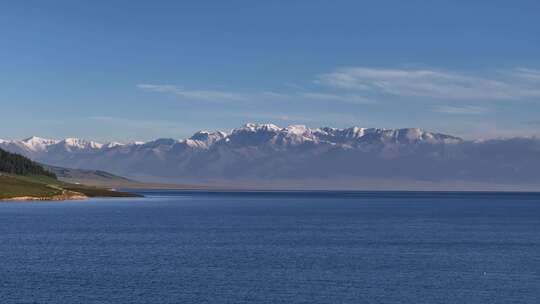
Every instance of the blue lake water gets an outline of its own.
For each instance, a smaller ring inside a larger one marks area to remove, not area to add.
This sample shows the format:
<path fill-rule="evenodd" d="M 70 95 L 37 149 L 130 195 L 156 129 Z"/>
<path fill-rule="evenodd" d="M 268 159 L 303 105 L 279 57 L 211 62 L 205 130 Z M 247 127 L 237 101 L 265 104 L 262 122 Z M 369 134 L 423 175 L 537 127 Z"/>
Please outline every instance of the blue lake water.
<path fill-rule="evenodd" d="M 468 193 L 331 192 L 309 193 L 197 193 L 168 191 L 164 192 L 144 192 L 148 197 L 141 199 L 103 199 L 78 202 L 0 203 L 0 303 L 415 303 L 540 303 L 540 194 Z"/>

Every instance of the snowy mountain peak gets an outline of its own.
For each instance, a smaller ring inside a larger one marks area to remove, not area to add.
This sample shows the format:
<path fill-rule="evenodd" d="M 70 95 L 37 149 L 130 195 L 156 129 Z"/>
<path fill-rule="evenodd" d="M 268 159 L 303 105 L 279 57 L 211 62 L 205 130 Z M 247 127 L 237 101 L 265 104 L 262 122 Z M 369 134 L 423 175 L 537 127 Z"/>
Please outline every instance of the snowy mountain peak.
<path fill-rule="evenodd" d="M 156 148 L 162 146 L 171 146 L 179 142 L 178 140 L 170 138 L 159 138 L 161 139 L 156 139 L 156 140 L 144 143 L 143 146 L 147 147 Z"/>
<path fill-rule="evenodd" d="M 304 125 L 291 125 L 284 129 L 285 132 L 289 134 L 300 135 L 310 134 L 311 132 L 311 130 Z"/>
<path fill-rule="evenodd" d="M 84 150 L 87 149 L 101 149 L 103 146 L 103 144 L 92 141 L 88 141 L 83 139 L 75 138 L 67 138 L 63 140 L 58 142 L 66 147 Z"/>
<path fill-rule="evenodd" d="M 109 149 L 114 148 L 120 146 L 124 146 L 125 144 L 117 142 L 110 142 L 108 143 L 104 145 L 103 144 L 103 148 L 107 148 Z"/>
<path fill-rule="evenodd" d="M 238 132 L 246 132 L 244 131 L 255 132 L 261 131 L 268 132 L 277 132 L 281 130 L 281 128 L 273 124 L 262 124 L 252 123 L 248 123 L 243 126 L 244 127 L 238 128 L 233 130 L 233 133 Z"/>
<path fill-rule="evenodd" d="M 341 129 L 326 127 L 314 130 L 314 132 L 319 138 L 324 139 L 330 141 L 341 142 L 353 140 L 358 140 L 365 136 L 365 135 L 371 131 L 378 130 L 376 129 L 369 129 L 357 127 L 353 127 L 348 128 L 344 129 Z"/>
<path fill-rule="evenodd" d="M 208 142 L 214 142 L 221 139 L 226 137 L 227 133 L 221 131 L 211 132 L 203 130 L 196 132 L 195 134 L 190 137 L 190 139 L 199 141 Z"/>
<path fill-rule="evenodd" d="M 226 138 L 229 135 L 226 133 L 221 131 L 211 132 L 203 130 L 197 132 L 192 136 L 190 138 L 183 141 L 186 144 L 191 147 L 202 148 L 208 148 L 215 143 Z"/>
<path fill-rule="evenodd" d="M 432 134 L 428 132 L 424 132 L 424 131 L 418 128 L 406 128 L 408 129 L 403 129 L 399 130 L 400 135 L 406 138 L 407 140 L 412 141 L 416 141 L 426 139 L 433 139 L 433 138 Z"/>
<path fill-rule="evenodd" d="M 58 143 L 58 140 L 48 139 L 43 138 L 35 136 L 32 136 L 21 141 L 24 143 L 28 145 L 49 145 Z"/>
<path fill-rule="evenodd" d="M 48 146 L 53 145 L 58 143 L 58 141 L 56 140 L 51 139 L 47 139 L 35 136 L 32 136 L 21 141 L 21 144 L 25 146 L 28 149 L 32 151 L 41 151 L 47 148 Z"/>

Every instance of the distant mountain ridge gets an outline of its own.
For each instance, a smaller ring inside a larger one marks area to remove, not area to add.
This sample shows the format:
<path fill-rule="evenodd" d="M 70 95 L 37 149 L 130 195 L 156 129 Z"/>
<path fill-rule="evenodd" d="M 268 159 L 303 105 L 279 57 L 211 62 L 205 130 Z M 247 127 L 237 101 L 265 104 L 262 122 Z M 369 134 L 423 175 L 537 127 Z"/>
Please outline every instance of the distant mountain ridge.
<path fill-rule="evenodd" d="M 63 149 L 67 151 L 81 151 L 88 152 L 100 150 L 108 150 L 125 146 L 148 146 L 183 144 L 191 147 L 207 149 L 221 141 L 228 142 L 232 141 L 237 142 L 249 138 L 261 142 L 274 136 L 273 143 L 277 145 L 296 145 L 306 142 L 336 144 L 342 144 L 349 141 L 357 143 L 370 141 L 397 142 L 445 142 L 449 143 L 463 141 L 460 138 L 444 134 L 427 132 L 417 128 L 397 129 L 386 129 L 353 127 L 345 129 L 327 128 L 310 129 L 302 125 L 293 125 L 282 129 L 273 124 L 257 124 L 249 123 L 240 128 L 234 129 L 230 132 L 217 131 L 213 132 L 205 131 L 199 131 L 188 139 L 180 140 L 169 138 L 163 138 L 152 141 L 131 143 L 126 144 L 114 142 L 104 144 L 79 138 L 70 138 L 59 140 L 42 138 L 35 136 L 21 140 L 0 140 L 0 147 L 23 154 L 38 154 L 42 152 L 57 151 Z"/>
<path fill-rule="evenodd" d="M 107 171 L 134 179 L 190 182 L 230 180 L 247 181 L 259 180 L 346 179 L 396 179 L 430 181 L 458 180 L 463 181 L 524 183 L 540 182 L 540 140 L 533 138 L 518 138 L 503 140 L 467 141 L 455 136 L 425 131 L 417 128 L 393 129 L 365 128 L 355 127 L 340 129 L 327 127 L 311 129 L 301 125 L 294 125 L 282 128 L 272 124 L 250 124 L 228 131 L 199 131 L 189 138 L 180 140 L 167 138 L 141 143 L 113 143 L 105 144 L 79 139 L 52 140 L 34 137 L 19 141 L 0 140 L 0 148 L 27 156 L 32 159 L 49 165 Z"/>

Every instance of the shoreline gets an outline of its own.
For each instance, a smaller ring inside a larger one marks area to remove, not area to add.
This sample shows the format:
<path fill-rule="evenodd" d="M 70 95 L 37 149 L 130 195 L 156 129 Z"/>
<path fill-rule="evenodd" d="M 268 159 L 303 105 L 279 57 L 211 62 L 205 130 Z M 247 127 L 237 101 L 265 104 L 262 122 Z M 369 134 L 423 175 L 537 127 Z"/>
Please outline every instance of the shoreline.
<path fill-rule="evenodd" d="M 89 198 L 88 196 L 78 192 L 72 191 L 64 190 L 61 194 L 50 196 L 20 196 L 5 198 L 0 198 L 0 201 L 16 202 L 35 201 L 55 201 L 78 200 L 84 200 Z"/>

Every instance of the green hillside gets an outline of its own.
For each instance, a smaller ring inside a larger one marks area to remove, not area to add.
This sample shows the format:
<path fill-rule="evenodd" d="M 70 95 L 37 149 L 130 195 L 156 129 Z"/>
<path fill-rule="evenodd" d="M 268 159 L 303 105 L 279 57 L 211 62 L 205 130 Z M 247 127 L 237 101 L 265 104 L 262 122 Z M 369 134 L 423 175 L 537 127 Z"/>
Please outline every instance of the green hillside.
<path fill-rule="evenodd" d="M 9 173 L 19 175 L 38 175 L 47 176 L 52 178 L 56 178 L 55 174 L 45 169 L 40 165 L 23 156 L 5 151 L 0 148 L 0 172 Z"/>
<path fill-rule="evenodd" d="M 62 190 L 54 187 L 49 186 L 57 182 L 56 180 L 48 177 L 40 176 L 33 177 L 29 176 L 20 176 L 2 173 L 0 173 L 0 199 L 25 196 L 38 197 L 49 197 L 62 194 Z M 46 179 L 50 179 L 48 184 Z"/>
<path fill-rule="evenodd" d="M 32 197 L 46 199 L 61 196 L 68 198 L 75 195 L 81 194 L 88 197 L 128 197 L 139 196 L 129 193 L 113 191 L 107 189 L 63 182 L 58 180 L 55 174 L 49 171 L 42 166 L 22 156 L 7 152 L 0 149 L 0 199 L 7 199 L 19 197 Z"/>

